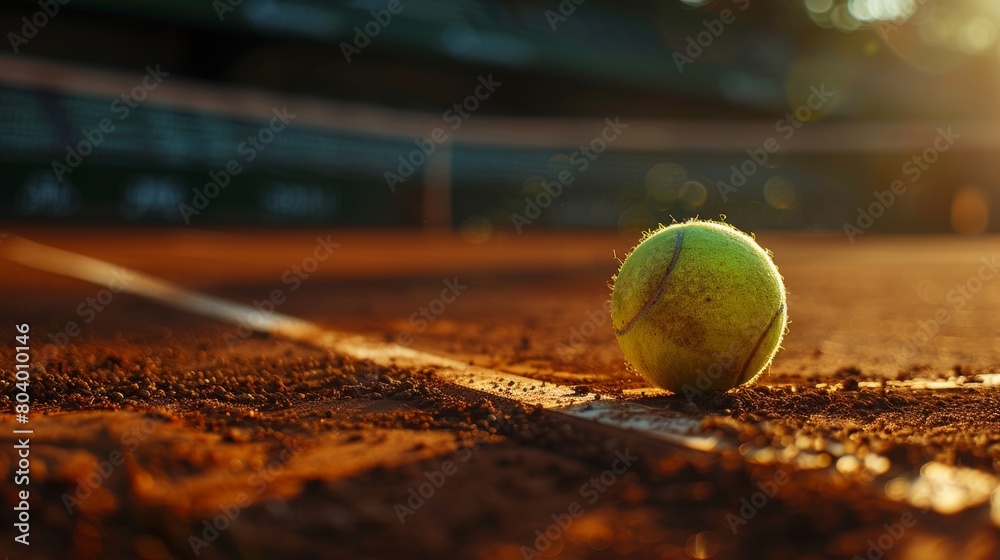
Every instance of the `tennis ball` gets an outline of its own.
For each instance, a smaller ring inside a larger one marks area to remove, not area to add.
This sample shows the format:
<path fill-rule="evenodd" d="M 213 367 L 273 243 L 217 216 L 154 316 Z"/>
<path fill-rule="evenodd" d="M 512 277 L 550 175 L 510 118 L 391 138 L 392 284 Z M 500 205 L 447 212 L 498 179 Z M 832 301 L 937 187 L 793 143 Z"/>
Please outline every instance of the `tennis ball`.
<path fill-rule="evenodd" d="M 778 349 L 787 324 L 786 297 L 782 279 L 769 254 L 748 235 L 725 223 L 691 220 L 648 232 L 637 246 L 627 255 L 613 281 L 611 301 L 612 323 L 617 340 L 629 364 L 651 384 L 677 393 L 696 394 L 705 391 L 725 391 L 742 384 L 754 381 L 771 362 Z"/>

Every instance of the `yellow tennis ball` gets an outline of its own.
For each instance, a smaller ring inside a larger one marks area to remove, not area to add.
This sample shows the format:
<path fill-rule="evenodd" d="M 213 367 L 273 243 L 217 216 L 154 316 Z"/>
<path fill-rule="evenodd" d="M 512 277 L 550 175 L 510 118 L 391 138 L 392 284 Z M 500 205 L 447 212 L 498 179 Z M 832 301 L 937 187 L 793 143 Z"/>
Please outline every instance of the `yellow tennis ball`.
<path fill-rule="evenodd" d="M 612 325 L 622 351 L 633 368 L 653 385 L 678 393 L 724 391 L 755 380 L 771 362 L 778 349 L 787 325 L 786 294 L 782 279 L 769 254 L 749 236 L 728 224 L 693 220 L 664 227 L 648 233 L 626 257 L 613 281 L 611 304 Z"/>

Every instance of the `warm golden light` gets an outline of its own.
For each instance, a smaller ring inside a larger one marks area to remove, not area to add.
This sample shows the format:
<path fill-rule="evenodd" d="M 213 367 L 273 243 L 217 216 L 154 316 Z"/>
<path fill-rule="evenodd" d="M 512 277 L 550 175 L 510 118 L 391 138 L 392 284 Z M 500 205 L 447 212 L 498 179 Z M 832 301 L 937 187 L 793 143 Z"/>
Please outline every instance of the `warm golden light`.
<path fill-rule="evenodd" d="M 679 194 L 681 204 L 686 208 L 690 210 L 696 210 L 704 205 L 708 198 L 708 192 L 705 186 L 701 183 L 697 181 L 687 181 L 681 186 Z"/>
<path fill-rule="evenodd" d="M 878 21 L 902 21 L 912 16 L 916 10 L 917 4 L 915 0 L 849 0 L 848 8 L 852 16 L 858 20 L 867 22 Z"/>
<path fill-rule="evenodd" d="M 971 185 L 960 188 L 952 200 L 951 215 L 951 223 L 954 230 L 958 233 L 972 235 L 984 233 L 988 227 L 989 217 L 989 201 L 983 189 L 977 186 Z"/>
<path fill-rule="evenodd" d="M 805 0 L 805 5 L 807 9 L 811 12 L 816 13 L 823 13 L 827 12 L 832 8 L 833 4 L 833 0 Z"/>
<path fill-rule="evenodd" d="M 493 226 L 491 222 L 486 216 L 474 215 L 466 219 L 462 224 L 459 229 L 460 236 L 469 243 L 483 243 L 489 240 L 492 236 L 493 230 Z"/>
<path fill-rule="evenodd" d="M 959 37 L 959 47 L 964 51 L 970 54 L 976 54 L 984 51 L 995 43 L 997 35 L 996 25 L 988 19 L 982 16 L 974 16 L 962 27 Z"/>
<path fill-rule="evenodd" d="M 775 175 L 767 180 L 763 190 L 763 194 L 766 202 L 775 209 L 790 209 L 796 206 L 797 202 L 797 195 L 795 187 L 789 180 L 784 177 L 779 175 Z"/>

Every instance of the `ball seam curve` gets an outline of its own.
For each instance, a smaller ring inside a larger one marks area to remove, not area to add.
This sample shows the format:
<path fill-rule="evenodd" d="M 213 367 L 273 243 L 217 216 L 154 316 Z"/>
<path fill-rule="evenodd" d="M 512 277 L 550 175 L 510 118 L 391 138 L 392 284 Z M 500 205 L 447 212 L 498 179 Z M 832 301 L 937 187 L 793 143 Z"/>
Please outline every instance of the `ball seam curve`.
<path fill-rule="evenodd" d="M 736 387 L 744 383 L 748 368 L 759 350 L 764 340 L 775 324 L 778 318 L 783 312 L 786 304 L 782 301 L 777 310 L 766 327 L 763 331 L 746 360 L 734 385 Z"/>
<path fill-rule="evenodd" d="M 646 315 L 662 294 L 669 276 L 676 265 L 680 254 L 684 236 L 684 230 L 680 229 L 675 240 L 674 252 L 670 262 L 662 277 L 656 290 L 645 303 L 638 313 L 630 320 L 623 325 L 621 329 L 615 328 L 614 330 L 616 335 L 621 336 L 625 334 Z"/>

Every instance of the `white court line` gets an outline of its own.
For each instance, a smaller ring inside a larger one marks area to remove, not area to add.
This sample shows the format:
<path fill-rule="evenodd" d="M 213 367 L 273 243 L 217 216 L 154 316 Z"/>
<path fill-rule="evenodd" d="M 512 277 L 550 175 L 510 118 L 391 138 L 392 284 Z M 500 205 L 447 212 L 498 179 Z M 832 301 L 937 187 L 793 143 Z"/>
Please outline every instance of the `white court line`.
<path fill-rule="evenodd" d="M 786 458 L 769 448 L 748 448 L 714 435 L 700 434 L 701 420 L 630 401 L 608 401 L 591 392 L 580 394 L 573 388 L 470 365 L 461 361 L 431 354 L 394 344 L 386 344 L 359 335 L 332 331 L 311 322 L 278 313 L 269 314 L 255 325 L 250 323 L 250 317 L 262 315 L 256 308 L 198 292 L 134 270 L 44 245 L 11 234 L 0 243 L 0 256 L 22 265 L 106 286 L 116 278 L 129 278 L 122 291 L 217 320 L 294 340 L 360 360 L 415 369 L 432 368 L 438 377 L 456 385 L 543 408 L 576 418 L 639 433 L 693 450 L 712 453 L 738 449 L 747 462 L 761 464 L 786 463 L 801 469 L 825 469 L 828 463 L 817 462 L 818 453 L 797 450 Z M 991 474 L 929 462 L 919 475 L 902 474 L 895 479 L 908 490 L 888 498 L 932 507 L 940 513 L 954 513 L 970 507 L 992 506 L 991 518 L 1000 527 L 1000 479 Z M 826 442 L 823 453 L 830 455 L 842 471 L 841 458 L 849 465 L 875 463 L 884 459 L 869 451 L 862 463 L 837 442 Z M 667 394 L 657 389 L 642 389 L 629 392 L 632 397 L 645 392 L 651 397 Z M 979 490 L 973 494 L 967 490 L 972 486 Z"/>
<path fill-rule="evenodd" d="M 664 419 L 664 411 L 629 403 L 598 401 L 599 396 L 591 392 L 578 393 L 573 387 L 544 382 L 521 376 L 469 365 L 461 361 L 431 354 L 394 344 L 386 344 L 362 336 L 325 329 L 314 323 L 279 313 L 264 314 L 256 308 L 195 291 L 149 275 L 104 261 L 37 243 L 18 236 L 9 236 L 0 246 L 0 255 L 19 264 L 108 287 L 114 279 L 125 277 L 128 281 L 115 287 L 125 292 L 206 317 L 305 343 L 357 359 L 415 369 L 432 368 L 438 377 L 456 385 L 591 421 L 626 429 L 641 431 L 676 444 L 702 451 L 716 451 L 721 444 L 717 437 L 695 434 L 700 422 L 674 415 L 672 421 Z"/>

